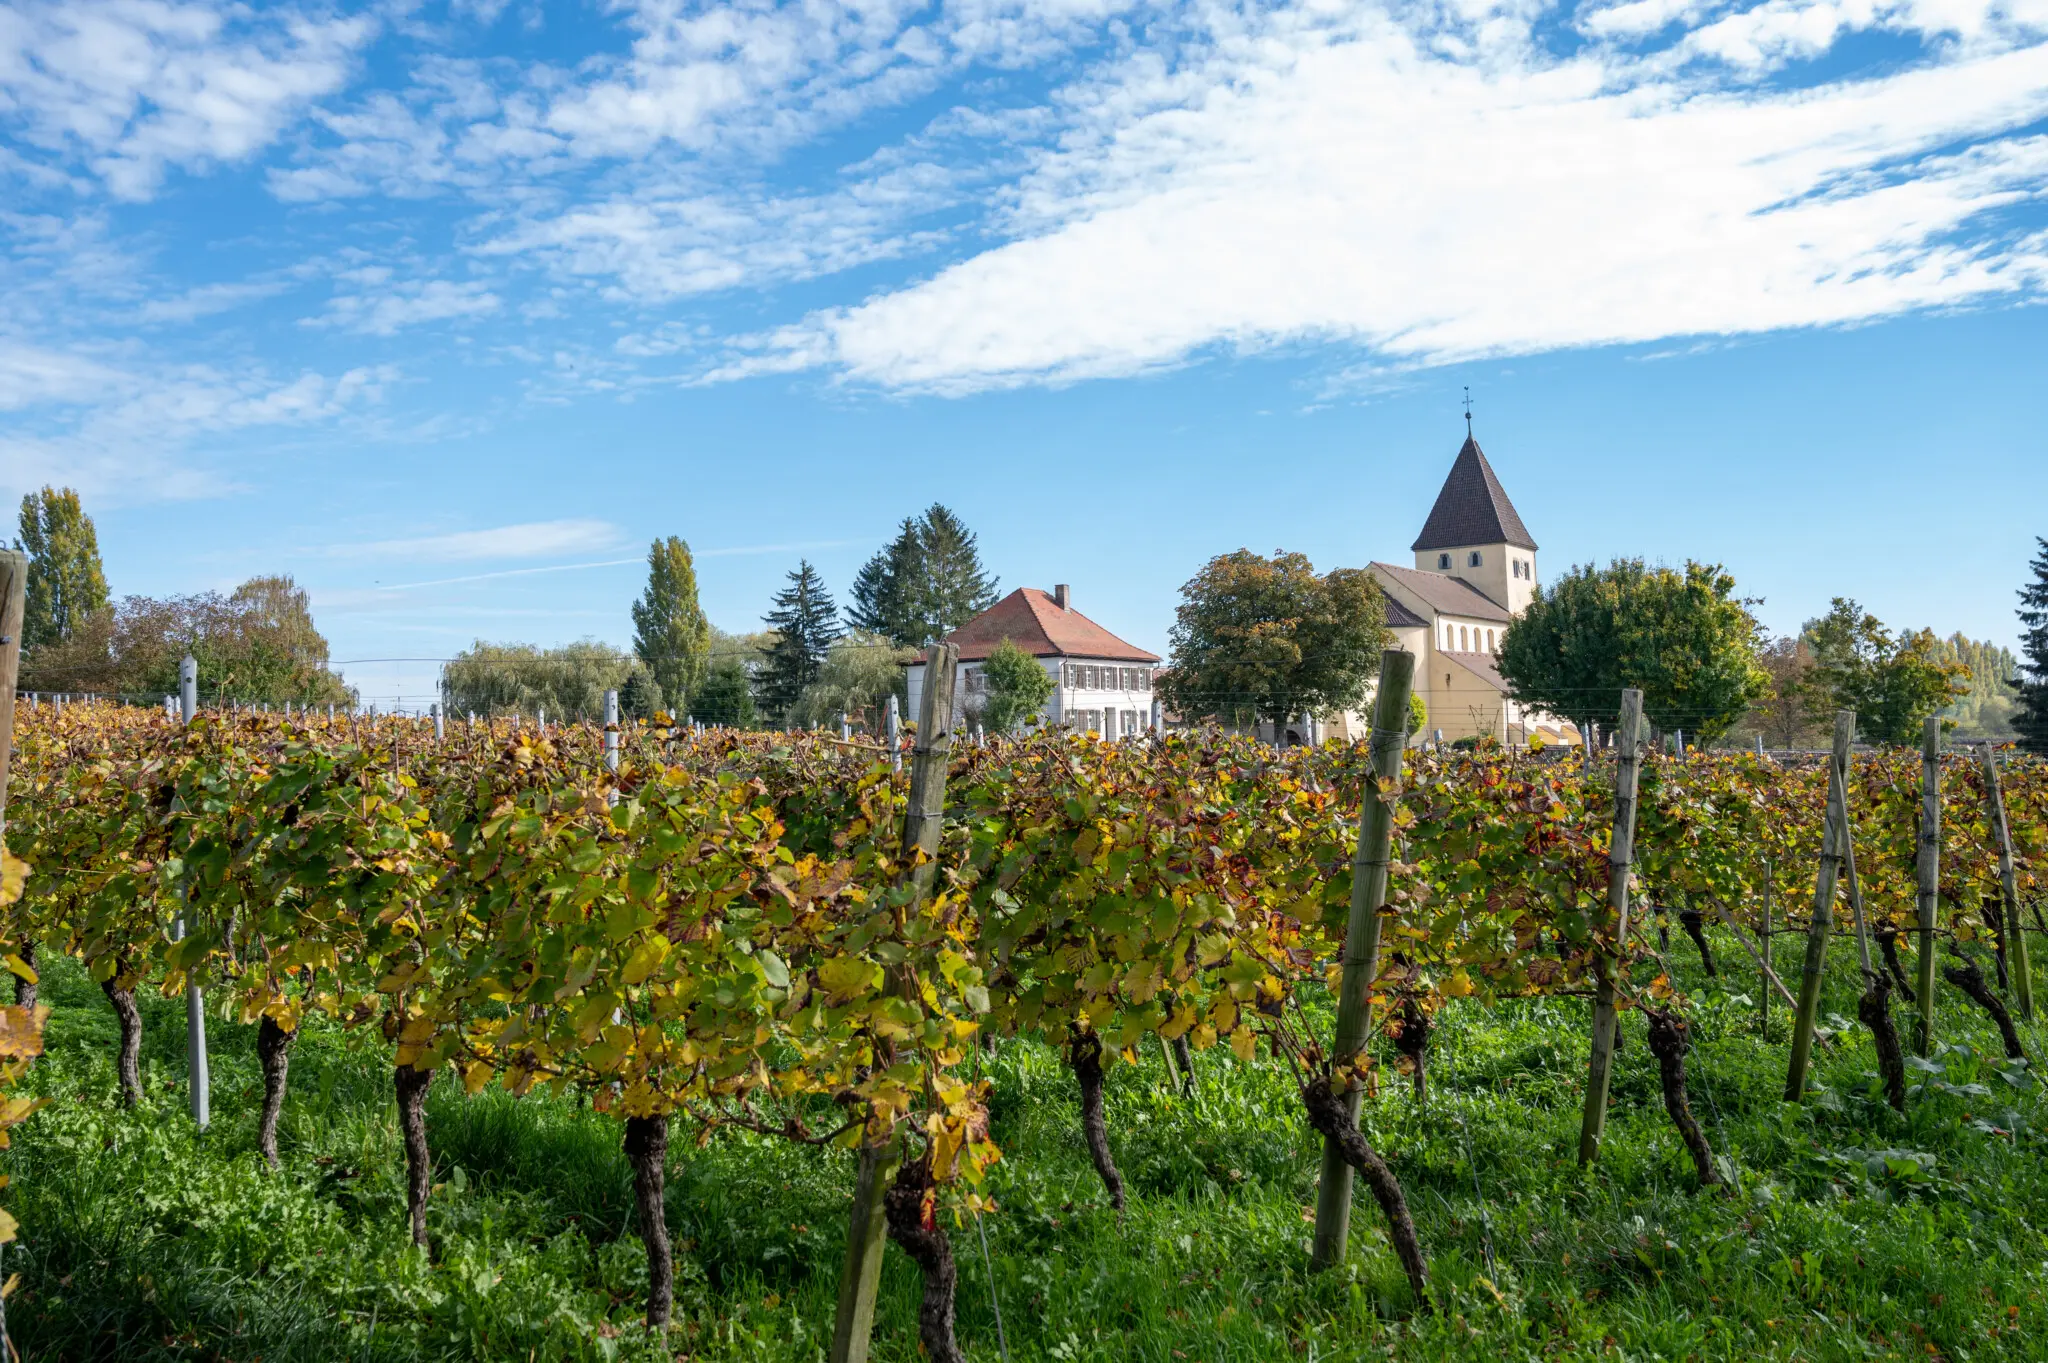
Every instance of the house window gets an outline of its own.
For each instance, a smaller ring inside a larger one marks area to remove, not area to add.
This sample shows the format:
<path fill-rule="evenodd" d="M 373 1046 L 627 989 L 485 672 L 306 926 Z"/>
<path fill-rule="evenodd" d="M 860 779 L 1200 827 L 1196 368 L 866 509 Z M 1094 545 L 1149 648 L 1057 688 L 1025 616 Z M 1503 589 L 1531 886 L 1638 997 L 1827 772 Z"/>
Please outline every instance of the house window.
<path fill-rule="evenodd" d="M 1470 552 L 1468 559 L 1469 566 L 1474 567 L 1478 567 L 1482 565 L 1482 555 L 1480 551 L 1475 550 Z"/>
<path fill-rule="evenodd" d="M 1440 553 L 1438 559 L 1438 567 L 1442 570 L 1447 570 L 1452 567 L 1451 555 L 1448 553 Z"/>

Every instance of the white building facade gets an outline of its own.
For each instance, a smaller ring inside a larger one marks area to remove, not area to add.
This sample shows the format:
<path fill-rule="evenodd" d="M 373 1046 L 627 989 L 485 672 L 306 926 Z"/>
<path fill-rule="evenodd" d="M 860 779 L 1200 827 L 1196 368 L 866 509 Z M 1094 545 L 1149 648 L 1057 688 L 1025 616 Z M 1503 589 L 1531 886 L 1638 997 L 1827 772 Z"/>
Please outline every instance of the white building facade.
<path fill-rule="evenodd" d="M 961 653 L 953 706 L 956 732 L 973 729 L 987 695 L 983 663 L 1006 640 L 1034 656 L 1055 684 L 1040 714 L 1044 723 L 1111 738 L 1146 732 L 1157 720 L 1153 688 L 1159 657 L 1123 641 L 1073 608 L 1069 588 L 1062 584 L 1049 593 L 1033 588 L 1017 589 L 946 638 Z M 908 666 L 909 717 L 921 715 L 926 664 L 921 661 Z"/>

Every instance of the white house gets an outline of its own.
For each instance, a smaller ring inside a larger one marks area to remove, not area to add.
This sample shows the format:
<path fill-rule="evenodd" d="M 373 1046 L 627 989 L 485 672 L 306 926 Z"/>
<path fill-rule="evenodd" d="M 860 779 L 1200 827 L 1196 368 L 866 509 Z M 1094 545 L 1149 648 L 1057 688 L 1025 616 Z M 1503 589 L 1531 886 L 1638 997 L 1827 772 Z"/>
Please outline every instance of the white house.
<path fill-rule="evenodd" d="M 1055 687 L 1041 714 L 1047 722 L 1112 737 L 1142 732 L 1153 723 L 1153 673 L 1161 659 L 1120 639 L 1073 608 L 1068 586 L 1061 584 L 1051 594 L 1029 587 L 1014 591 L 946 637 L 959 648 L 959 671 L 954 694 L 954 720 L 957 725 L 971 725 L 985 694 L 980 664 L 1006 639 L 1036 657 L 1054 679 Z M 908 666 L 908 715 L 920 715 L 926 665 L 921 661 Z"/>

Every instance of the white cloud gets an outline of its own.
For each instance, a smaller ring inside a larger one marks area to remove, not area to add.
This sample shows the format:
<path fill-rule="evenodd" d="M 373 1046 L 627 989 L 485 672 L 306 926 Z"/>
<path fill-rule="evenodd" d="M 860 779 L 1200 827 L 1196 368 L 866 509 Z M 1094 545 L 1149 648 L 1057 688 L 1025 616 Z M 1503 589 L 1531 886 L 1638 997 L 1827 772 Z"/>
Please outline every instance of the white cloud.
<path fill-rule="evenodd" d="M 196 286 L 170 296 L 146 300 L 136 309 L 136 320 L 149 325 L 177 325 L 236 309 L 284 292 L 289 284 L 280 280 L 225 282 Z"/>
<path fill-rule="evenodd" d="M 357 53 L 376 31 L 372 19 L 314 17 L 293 9 L 253 11 L 241 6 L 172 0 L 32 0 L 0 9 L 0 116 L 20 127 L 25 142 L 55 154 L 80 157 L 118 197 L 142 200 L 154 193 L 166 169 L 243 160 L 268 144 L 310 103 L 341 89 Z"/>
<path fill-rule="evenodd" d="M 73 405 L 34 422 L 22 420 L 0 431 L 0 486 L 9 496 L 48 481 L 74 486 L 83 494 L 108 503 L 214 495 L 232 481 L 187 457 L 195 443 L 217 445 L 242 431 L 325 425 L 381 401 L 397 372 L 386 367 L 361 366 L 332 376 L 309 372 L 288 379 L 256 371 L 230 373 L 205 365 L 112 368 L 66 357 L 73 365 L 44 366 L 43 401 Z"/>
<path fill-rule="evenodd" d="M 1065 97 L 1085 114 L 1017 187 L 1011 221 L 1018 236 L 922 281 L 754 338 L 706 378 L 822 366 L 883 386 L 950 390 L 1141 372 L 1219 346 L 1250 350 L 1287 341 L 1340 341 L 1405 365 L 1555 348 L 1856 321 L 1926 307 L 2038 294 L 2048 278 L 2048 243 L 1980 228 L 1988 213 L 2038 196 L 2048 179 L 2048 139 L 2023 130 L 2048 114 L 2048 45 L 2034 42 L 1945 51 L 1908 70 L 1812 88 L 1782 91 L 1672 74 L 1667 63 L 1591 51 L 1560 61 L 1506 32 L 1479 38 L 1479 58 L 1442 56 L 1443 34 L 1415 31 L 1393 13 L 1367 8 L 1341 24 L 1281 19 L 1222 34 L 1208 52 L 1176 69 L 1146 58 L 1118 64 Z"/>
<path fill-rule="evenodd" d="M 917 219 L 959 202 L 958 176 L 932 162 L 891 168 L 824 196 L 640 191 L 530 219 L 477 248 L 485 255 L 530 257 L 563 274 L 616 281 L 619 293 L 645 301 L 817 276 L 912 253 L 938 240 L 935 230 L 916 226 Z"/>
<path fill-rule="evenodd" d="M 109 392 L 123 377 L 115 370 L 89 357 L 0 340 L 0 411 L 22 409 L 45 404 L 72 404 L 90 401 Z"/>
<path fill-rule="evenodd" d="M 538 522 L 334 547 L 330 552 L 337 556 L 395 560 L 445 562 L 536 557 L 599 551 L 617 546 L 624 539 L 618 527 L 604 520 L 581 518 Z"/>
<path fill-rule="evenodd" d="M 496 313 L 502 305 L 501 299 L 481 282 L 436 280 L 390 283 L 388 268 L 358 272 L 354 281 L 365 286 L 365 291 L 340 294 L 331 300 L 318 323 L 370 334 L 389 336 L 404 328 L 436 321 L 472 318 Z"/>

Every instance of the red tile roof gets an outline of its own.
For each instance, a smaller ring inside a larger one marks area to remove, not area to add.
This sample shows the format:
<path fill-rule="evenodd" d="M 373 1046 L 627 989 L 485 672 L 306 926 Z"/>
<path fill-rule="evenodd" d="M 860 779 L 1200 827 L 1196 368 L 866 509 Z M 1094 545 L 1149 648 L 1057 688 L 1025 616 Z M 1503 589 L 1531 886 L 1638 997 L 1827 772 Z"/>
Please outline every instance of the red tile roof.
<path fill-rule="evenodd" d="M 1066 657 L 1138 663 L 1158 663 L 1159 657 L 1121 640 L 1076 610 L 1061 608 L 1050 595 L 1037 589 L 1019 588 L 948 636 L 947 641 L 958 646 L 962 661 L 983 660 L 1007 638 L 1036 657 Z"/>

